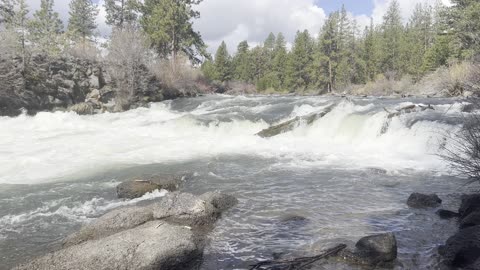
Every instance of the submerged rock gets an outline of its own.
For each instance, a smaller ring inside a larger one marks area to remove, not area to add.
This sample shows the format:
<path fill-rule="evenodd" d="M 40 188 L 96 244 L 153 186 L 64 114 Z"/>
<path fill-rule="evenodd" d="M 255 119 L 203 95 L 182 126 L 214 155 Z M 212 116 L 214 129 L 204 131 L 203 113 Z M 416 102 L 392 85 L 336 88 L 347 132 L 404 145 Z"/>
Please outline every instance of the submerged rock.
<path fill-rule="evenodd" d="M 38 258 L 15 269 L 179 269 L 191 269 L 199 263 L 202 255 L 206 235 L 224 211 L 233 206 L 237 202 L 234 197 L 216 192 L 210 192 L 198 197 L 188 193 L 171 193 L 151 205 L 120 208 L 106 214 L 82 228 L 78 231 L 65 239 L 63 249 Z"/>
<path fill-rule="evenodd" d="M 449 219 L 457 217 L 459 217 L 459 214 L 455 212 L 447 210 L 441 209 L 436 212 L 438 216 L 442 219 Z"/>
<path fill-rule="evenodd" d="M 157 190 L 163 189 L 169 191 L 177 191 L 181 184 L 181 177 L 171 176 L 151 176 L 144 180 L 133 180 L 122 183 L 117 186 L 117 196 L 120 198 L 133 199 L 141 197 L 147 193 Z"/>
<path fill-rule="evenodd" d="M 438 252 L 444 257 L 444 263 L 449 266 L 456 267 L 466 267 L 471 265 L 475 263 L 480 257 L 480 226 L 475 226 L 461 230 L 453 236 L 448 239 L 445 245 L 440 247 Z"/>
<path fill-rule="evenodd" d="M 392 233 L 388 233 L 386 234 L 382 234 L 364 237 L 357 242 L 355 246 L 357 248 L 353 251 L 349 250 L 344 250 L 339 253 L 339 257 L 349 263 L 357 265 L 363 265 L 374 266 L 394 261 L 397 257 L 397 243 L 395 235 Z"/>
<path fill-rule="evenodd" d="M 336 105 L 332 105 L 328 107 L 321 113 L 316 113 L 301 117 L 297 117 L 293 119 L 279 124 L 263 130 L 255 135 L 259 136 L 263 138 L 268 138 L 276 136 L 293 130 L 299 126 L 303 123 L 310 125 L 314 123 L 317 120 L 323 117 L 327 114 L 332 111 L 335 106 Z"/>
<path fill-rule="evenodd" d="M 412 208 L 431 208 L 438 207 L 442 202 L 442 200 L 435 194 L 429 194 L 429 195 L 417 193 L 412 193 L 414 194 L 411 194 L 407 201 L 407 205 Z"/>

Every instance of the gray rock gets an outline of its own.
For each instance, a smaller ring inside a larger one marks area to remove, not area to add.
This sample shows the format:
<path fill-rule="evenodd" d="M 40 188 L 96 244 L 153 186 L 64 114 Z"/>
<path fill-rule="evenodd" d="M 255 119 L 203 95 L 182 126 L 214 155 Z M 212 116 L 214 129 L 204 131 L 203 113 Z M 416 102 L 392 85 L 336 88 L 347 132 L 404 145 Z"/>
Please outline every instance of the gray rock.
<path fill-rule="evenodd" d="M 154 219 L 162 219 L 188 226 L 205 226 L 212 225 L 219 217 L 222 212 L 210 203 L 204 200 L 191 194 L 185 193 L 170 193 L 160 201 L 152 205 Z"/>
<path fill-rule="evenodd" d="M 417 193 L 412 193 L 414 194 L 411 194 L 407 201 L 407 205 L 412 208 L 431 208 L 438 207 L 442 202 L 442 200 L 435 194 L 429 194 L 429 195 Z"/>
<path fill-rule="evenodd" d="M 436 212 L 438 216 L 442 219 L 449 219 L 457 217 L 459 217 L 459 214 L 455 212 L 447 210 L 441 209 Z"/>
<path fill-rule="evenodd" d="M 92 115 L 94 112 L 94 108 L 92 104 L 88 103 L 82 103 L 71 106 L 68 110 L 71 111 L 72 111 L 78 114 L 79 115 Z"/>
<path fill-rule="evenodd" d="M 462 229 L 475 226 L 480 225 L 480 210 L 478 210 L 476 211 L 471 213 L 467 216 L 460 220 L 460 228 Z"/>
<path fill-rule="evenodd" d="M 395 235 L 392 233 L 388 233 L 386 234 L 382 234 L 365 237 L 359 240 L 356 244 L 356 249 L 353 251 L 345 249 L 340 252 L 338 256 L 349 263 L 357 265 L 363 265 L 374 266 L 387 263 L 394 261 L 397 257 L 397 243 Z"/>
<path fill-rule="evenodd" d="M 128 181 L 120 184 L 117 187 L 117 197 L 122 198 L 132 199 L 141 197 L 147 193 L 151 192 L 155 190 L 159 190 L 164 189 L 168 191 L 174 191 L 178 190 L 181 184 L 181 178 L 174 176 L 150 176 L 146 178 L 141 180 L 140 179 Z"/>
<path fill-rule="evenodd" d="M 170 269 L 191 269 L 198 264 L 202 256 L 203 244 L 189 228 L 183 226 L 170 224 L 160 221 L 152 221 L 144 225 L 103 238 L 86 242 L 79 245 L 69 247 L 36 259 L 27 264 L 14 268 L 18 270 L 43 269 L 47 270 L 105 269 L 120 270 L 141 269 L 145 270 Z"/>
<path fill-rule="evenodd" d="M 208 192 L 200 196 L 200 198 L 211 204 L 219 211 L 224 211 L 229 209 L 236 205 L 238 203 L 238 199 L 231 195 L 218 192 Z"/>
<path fill-rule="evenodd" d="M 466 267 L 475 263 L 480 257 L 480 226 L 474 226 L 459 231 L 453 236 L 448 239 L 445 245 L 439 248 L 439 253 L 443 256 L 445 264 L 449 266 L 458 267 Z"/>
<path fill-rule="evenodd" d="M 463 195 L 462 197 L 461 204 L 459 210 L 460 218 L 463 218 L 467 216 L 473 212 L 480 210 L 480 194 L 473 194 L 471 195 Z"/>
<path fill-rule="evenodd" d="M 331 105 L 333 106 L 327 107 L 322 113 L 316 113 L 301 117 L 297 117 L 293 119 L 279 124 L 263 130 L 255 135 L 259 136 L 263 138 L 268 138 L 292 131 L 303 123 L 310 125 L 327 114 L 332 111 L 335 105 Z"/>
<path fill-rule="evenodd" d="M 63 247 L 67 247 L 85 242 L 86 241 L 93 240 L 108 236 L 124 230 L 130 229 L 153 220 L 153 210 L 149 207 L 128 207 L 114 210 L 102 216 L 91 223 L 83 227 L 77 232 L 67 237 L 63 243 Z"/>

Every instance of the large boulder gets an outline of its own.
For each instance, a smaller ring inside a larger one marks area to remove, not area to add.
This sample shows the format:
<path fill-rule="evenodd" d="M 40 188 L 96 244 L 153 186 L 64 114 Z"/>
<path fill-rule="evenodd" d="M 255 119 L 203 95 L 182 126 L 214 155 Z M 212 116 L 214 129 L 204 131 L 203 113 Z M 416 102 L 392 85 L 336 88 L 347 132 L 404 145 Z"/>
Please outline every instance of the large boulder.
<path fill-rule="evenodd" d="M 461 218 L 460 224 L 460 228 L 462 229 L 475 226 L 480 225 L 480 210 L 478 210 L 476 211 L 471 213 L 462 219 Z"/>
<path fill-rule="evenodd" d="M 237 203 L 234 197 L 216 192 L 211 192 L 200 196 L 183 193 L 171 193 L 150 205 L 120 208 L 109 212 L 65 239 L 63 249 L 38 258 L 15 269 L 180 269 L 191 269 L 199 263 L 203 251 L 206 235 L 223 212 Z"/>
<path fill-rule="evenodd" d="M 432 208 L 437 207 L 441 205 L 442 201 L 436 194 L 427 194 L 429 195 L 417 193 L 412 193 L 414 194 L 411 194 L 407 201 L 407 205 L 412 208 L 419 208 L 417 209 L 424 208 Z"/>
<path fill-rule="evenodd" d="M 79 269 L 122 269 L 126 270 L 133 269 L 155 270 L 160 269 L 191 269 L 200 261 L 204 245 L 198 239 L 193 231 L 187 227 L 169 224 L 162 221 L 152 221 L 141 226 L 128 230 L 103 238 L 86 242 L 66 248 L 39 258 L 29 263 L 14 268 L 18 270 L 37 269 L 61 270 L 68 269 L 72 270 Z"/>
<path fill-rule="evenodd" d="M 461 204 L 459 210 L 460 218 L 463 218 L 467 216 L 473 212 L 480 210 L 480 194 L 473 194 L 471 195 L 463 195 L 462 197 Z"/>
<path fill-rule="evenodd" d="M 157 190 L 163 189 L 169 191 L 176 191 L 181 186 L 182 178 L 175 176 L 151 176 L 141 180 L 139 179 L 124 182 L 117 186 L 117 194 L 119 198 L 133 199 L 141 197 L 147 193 Z"/>
<path fill-rule="evenodd" d="M 392 233 L 385 233 L 387 234 L 382 234 L 370 236 L 365 237 L 359 240 L 356 244 L 356 249 L 353 251 L 347 249 L 341 251 L 338 255 L 339 257 L 349 263 L 357 265 L 361 265 L 374 266 L 387 263 L 394 261 L 397 257 L 397 243 L 395 235 Z"/>
<path fill-rule="evenodd" d="M 139 207 L 135 206 L 135 207 L 120 208 L 112 211 L 102 216 L 91 223 L 83 227 L 77 232 L 67 237 L 63 243 L 63 247 L 66 247 L 82 243 L 86 241 L 97 239 L 111 235 L 121 231 L 130 229 L 153 220 L 153 211 L 151 207 Z"/>
<path fill-rule="evenodd" d="M 471 265 L 475 263 L 480 257 L 480 226 L 473 226 L 459 231 L 453 236 L 448 239 L 445 245 L 439 248 L 439 253 L 443 256 L 445 264 L 449 266 L 456 267 L 466 267 Z"/>

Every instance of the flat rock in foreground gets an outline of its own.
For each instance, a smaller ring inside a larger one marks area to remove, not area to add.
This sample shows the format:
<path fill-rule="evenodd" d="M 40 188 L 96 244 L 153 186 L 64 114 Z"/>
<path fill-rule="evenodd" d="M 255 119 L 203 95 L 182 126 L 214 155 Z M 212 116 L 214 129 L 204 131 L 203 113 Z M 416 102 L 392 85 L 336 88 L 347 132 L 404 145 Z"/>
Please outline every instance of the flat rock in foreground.
<path fill-rule="evenodd" d="M 82 243 L 47 255 L 15 269 L 47 269 L 51 270 L 70 269 L 117 269 L 115 270 L 128 269 L 189 269 L 201 258 L 202 250 L 202 245 L 196 238 L 195 233 L 188 228 L 181 226 L 168 224 L 162 221 L 152 221 L 136 228 L 128 230 L 103 238 Z"/>
<path fill-rule="evenodd" d="M 171 193 L 151 205 L 120 208 L 112 211 L 99 218 L 65 239 L 63 249 L 36 259 L 15 269 L 111 269 L 195 269 L 202 257 L 206 234 L 213 228 L 213 224 L 220 218 L 222 212 L 234 206 L 238 201 L 232 196 L 216 192 L 210 192 L 200 196 L 196 196 L 186 193 Z"/>

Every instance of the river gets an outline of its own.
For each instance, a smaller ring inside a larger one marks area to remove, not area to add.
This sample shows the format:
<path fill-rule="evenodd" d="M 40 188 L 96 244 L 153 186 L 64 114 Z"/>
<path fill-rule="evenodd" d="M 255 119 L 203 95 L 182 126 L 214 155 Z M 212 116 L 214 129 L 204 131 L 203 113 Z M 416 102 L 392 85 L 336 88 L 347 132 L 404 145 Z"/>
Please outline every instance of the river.
<path fill-rule="evenodd" d="M 249 263 L 271 258 L 274 253 L 315 253 L 315 249 L 342 242 L 351 243 L 368 234 L 394 231 L 399 243 L 398 269 L 437 269 L 439 261 L 436 250 L 456 229 L 455 221 L 440 220 L 432 210 L 411 210 L 406 205 L 406 200 L 411 192 L 438 193 L 444 200 L 444 207 L 453 208 L 464 188 L 463 183 L 438 155 L 449 145 L 462 124 L 468 102 L 456 99 L 338 98 L 334 97 L 256 96 L 249 97 L 220 95 L 168 101 L 122 113 L 85 116 L 62 112 L 43 112 L 34 116 L 0 117 L 0 269 L 8 269 L 15 265 L 59 247 L 62 238 L 111 209 L 160 198 L 166 194 L 162 190 L 132 201 L 116 200 L 115 186 L 124 180 L 144 174 L 188 174 L 183 191 L 196 194 L 216 190 L 232 193 L 240 200 L 239 206 L 224 215 L 211 235 L 202 269 L 247 269 Z M 273 124 L 322 111 L 333 105 L 334 109 L 311 125 L 301 124 L 292 131 L 272 138 L 261 138 L 254 135 Z M 431 105 L 432 109 L 388 117 L 389 113 L 414 104 Z M 324 264 L 322 269 L 353 269 L 348 265 Z"/>

